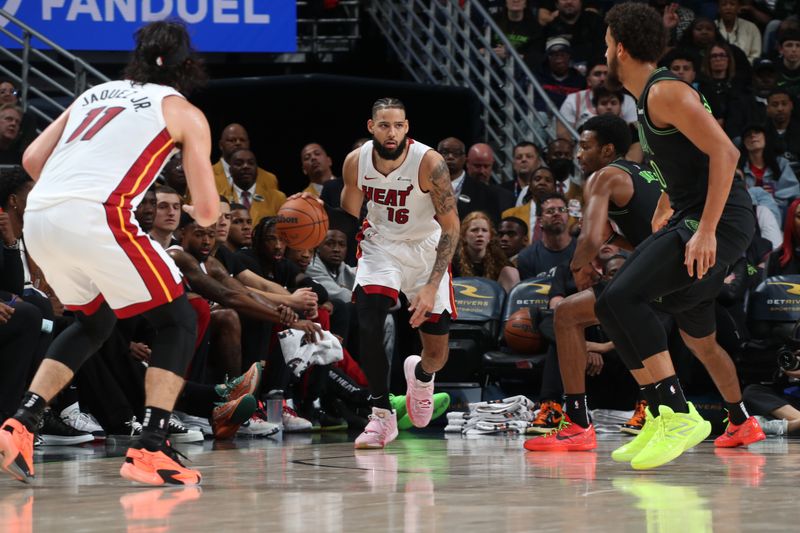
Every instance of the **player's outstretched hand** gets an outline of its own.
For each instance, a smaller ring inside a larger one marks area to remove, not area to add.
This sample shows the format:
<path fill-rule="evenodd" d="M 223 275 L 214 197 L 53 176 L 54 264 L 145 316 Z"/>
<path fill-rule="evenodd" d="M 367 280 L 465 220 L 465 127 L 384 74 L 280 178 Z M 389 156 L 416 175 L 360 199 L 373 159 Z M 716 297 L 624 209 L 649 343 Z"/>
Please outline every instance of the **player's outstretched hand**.
<path fill-rule="evenodd" d="M 434 304 L 437 287 L 426 283 L 409 304 L 409 310 L 412 314 L 409 322 L 412 328 L 416 328 L 423 324 L 430 315 Z"/>
<path fill-rule="evenodd" d="M 297 199 L 303 198 L 304 199 L 315 200 L 324 206 L 324 201 L 319 198 L 319 197 L 312 194 L 308 192 L 300 192 L 292 195 L 287 198 L 287 201 Z"/>
<path fill-rule="evenodd" d="M 320 325 L 309 320 L 298 320 L 291 325 L 292 328 L 304 331 L 306 340 L 315 344 L 322 339 L 322 330 Z"/>
<path fill-rule="evenodd" d="M 572 272 L 578 291 L 584 290 L 594 285 L 598 282 L 600 276 L 591 263 L 587 263 L 587 264 L 573 271 Z"/>
<path fill-rule="evenodd" d="M 701 279 L 715 263 L 717 246 L 716 237 L 713 232 L 698 230 L 687 243 L 685 249 L 685 264 L 690 277 L 697 276 L 697 279 Z"/>

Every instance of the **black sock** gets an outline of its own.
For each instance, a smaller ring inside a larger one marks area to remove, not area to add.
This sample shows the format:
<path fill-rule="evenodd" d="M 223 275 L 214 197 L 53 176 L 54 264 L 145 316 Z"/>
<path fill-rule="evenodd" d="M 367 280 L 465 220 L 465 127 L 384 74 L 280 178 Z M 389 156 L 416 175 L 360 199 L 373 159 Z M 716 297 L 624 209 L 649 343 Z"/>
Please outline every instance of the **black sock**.
<path fill-rule="evenodd" d="M 742 401 L 734 403 L 725 402 L 728 413 L 729 421 L 735 425 L 740 425 L 744 423 L 747 419 L 749 415 Z"/>
<path fill-rule="evenodd" d="M 654 416 L 658 416 L 658 407 L 661 403 L 658 392 L 656 388 L 655 384 L 649 384 L 640 387 L 640 392 L 647 403 L 651 413 Z"/>
<path fill-rule="evenodd" d="M 566 413 L 571 422 L 583 428 L 587 428 L 590 424 L 588 414 L 588 410 L 586 396 L 585 394 L 567 394 L 563 397 L 565 398 Z"/>
<path fill-rule="evenodd" d="M 389 400 L 388 394 L 385 395 L 375 396 L 370 395 L 369 399 L 372 406 L 375 407 L 392 411 L 392 406 Z"/>
<path fill-rule="evenodd" d="M 415 366 L 415 375 L 416 379 L 422 382 L 429 382 L 433 380 L 434 374 L 430 374 L 425 371 L 422 367 L 421 361 Z"/>
<path fill-rule="evenodd" d="M 150 451 L 155 451 L 162 447 L 167 438 L 169 429 L 169 419 L 172 412 L 154 407 L 145 407 L 143 423 L 142 434 L 139 440 L 142 446 Z"/>
<path fill-rule="evenodd" d="M 29 391 L 24 395 L 19 408 L 13 417 L 20 422 L 31 432 L 35 432 L 38 426 L 47 403 L 42 397 Z"/>
<path fill-rule="evenodd" d="M 674 412 L 689 413 L 689 408 L 678 379 L 675 374 L 656 383 L 655 386 L 659 396 L 660 404 L 670 407 Z M 656 416 L 656 413 L 652 413 Z"/>

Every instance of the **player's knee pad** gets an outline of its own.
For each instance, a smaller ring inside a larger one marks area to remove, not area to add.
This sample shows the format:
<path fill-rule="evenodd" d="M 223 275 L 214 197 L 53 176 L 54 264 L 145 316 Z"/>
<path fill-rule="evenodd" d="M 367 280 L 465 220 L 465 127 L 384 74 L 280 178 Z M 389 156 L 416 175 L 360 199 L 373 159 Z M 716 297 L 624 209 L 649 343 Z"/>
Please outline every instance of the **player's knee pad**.
<path fill-rule="evenodd" d="M 81 312 L 76 312 L 76 320 L 59 335 L 55 338 L 48 350 L 46 357 L 60 362 L 75 372 L 79 369 L 82 364 L 98 350 L 111 334 L 116 323 L 116 316 L 108 305 L 103 303 L 95 313 L 88 315 Z"/>
<path fill-rule="evenodd" d="M 186 296 L 183 295 L 169 303 L 147 311 L 143 315 L 157 331 L 151 350 L 150 366 L 172 372 L 179 376 L 183 377 L 194 354 L 197 326 L 197 317 Z"/>
<path fill-rule="evenodd" d="M 449 333 L 451 321 L 451 314 L 447 310 L 438 316 L 438 320 L 434 321 L 425 321 L 419 328 L 422 333 L 433 335 L 445 335 Z"/>
<path fill-rule="evenodd" d="M 358 285 L 355 293 L 359 330 L 362 335 L 374 335 L 380 338 L 382 335 L 384 324 L 390 308 L 394 305 L 393 299 L 388 296 L 381 294 L 368 294 Z"/>

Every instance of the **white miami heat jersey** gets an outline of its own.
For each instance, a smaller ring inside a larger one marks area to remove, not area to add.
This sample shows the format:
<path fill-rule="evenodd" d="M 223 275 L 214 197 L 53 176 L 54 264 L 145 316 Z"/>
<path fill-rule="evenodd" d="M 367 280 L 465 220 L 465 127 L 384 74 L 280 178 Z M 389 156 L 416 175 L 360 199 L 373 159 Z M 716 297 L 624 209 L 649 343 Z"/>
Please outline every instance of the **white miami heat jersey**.
<path fill-rule="evenodd" d="M 78 97 L 72 106 L 66 126 L 53 152 L 45 165 L 39 180 L 29 196 L 26 210 L 43 209 L 68 200 L 76 199 L 100 203 L 122 209 L 133 210 L 175 150 L 175 144 L 167 130 L 162 110 L 162 99 L 171 95 L 182 96 L 171 87 L 152 84 L 135 84 L 125 79 L 102 84 L 91 88 Z"/>
<path fill-rule="evenodd" d="M 367 142 L 360 148 L 358 175 L 358 184 L 368 202 L 367 223 L 384 237 L 393 240 L 417 240 L 425 238 L 440 230 L 440 226 L 435 219 L 435 211 L 430 195 L 422 190 L 419 183 L 419 169 L 423 156 L 432 148 L 409 138 L 406 157 L 401 166 L 385 176 L 375 169 L 373 162 L 373 142 Z"/>

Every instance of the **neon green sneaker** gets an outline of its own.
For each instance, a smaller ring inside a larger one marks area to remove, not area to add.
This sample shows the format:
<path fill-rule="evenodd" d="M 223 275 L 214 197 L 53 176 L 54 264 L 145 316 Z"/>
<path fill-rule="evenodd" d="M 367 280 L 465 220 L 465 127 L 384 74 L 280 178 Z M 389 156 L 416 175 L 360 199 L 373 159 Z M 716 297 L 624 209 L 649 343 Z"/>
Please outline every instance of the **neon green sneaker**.
<path fill-rule="evenodd" d="M 677 413 L 665 405 L 659 406 L 659 410 L 661 422 L 651 440 L 642 451 L 631 460 L 631 466 L 637 470 L 656 468 L 677 458 L 685 451 L 695 446 L 707 438 L 711 431 L 711 424 L 702 418 L 696 410 L 691 402 L 688 402 L 689 413 Z"/>
<path fill-rule="evenodd" d="M 398 429 L 403 430 L 409 429 L 414 426 L 407 414 L 405 400 L 405 396 L 390 396 L 390 401 L 393 407 L 397 411 L 398 421 Z M 450 403 L 450 397 L 448 393 L 437 393 L 433 395 L 433 412 L 430 420 L 435 419 L 443 415 L 449 407 Z M 402 412 L 400 405 L 402 401 Z"/>
<path fill-rule="evenodd" d="M 629 442 L 613 451 L 611 456 L 614 461 L 628 463 L 644 449 L 655 433 L 658 425 L 660 425 L 660 418 L 654 418 L 649 407 L 645 407 L 645 422 L 638 435 Z"/>

